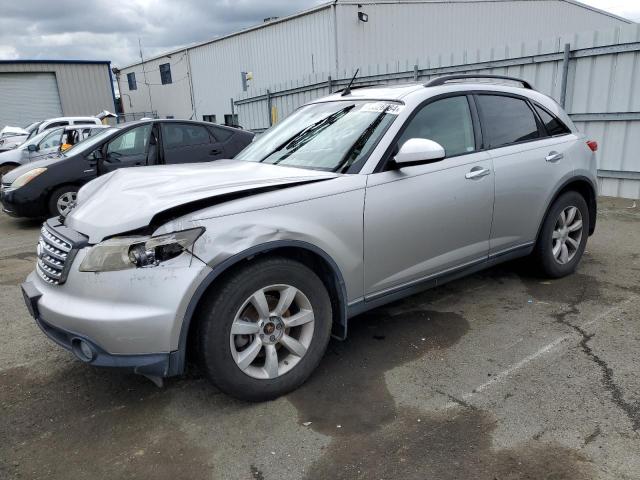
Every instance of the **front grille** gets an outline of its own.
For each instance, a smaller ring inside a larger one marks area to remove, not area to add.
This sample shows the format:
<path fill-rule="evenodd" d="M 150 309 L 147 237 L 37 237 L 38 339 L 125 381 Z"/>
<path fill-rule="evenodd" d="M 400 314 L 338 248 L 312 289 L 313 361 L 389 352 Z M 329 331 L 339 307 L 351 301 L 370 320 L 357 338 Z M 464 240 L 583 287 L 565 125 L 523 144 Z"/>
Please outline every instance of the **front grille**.
<path fill-rule="evenodd" d="M 58 285 L 63 284 L 66 280 L 69 268 L 78 249 L 86 244 L 86 238 L 58 223 L 53 219 L 49 219 L 42 227 L 37 249 L 38 258 L 36 268 L 38 275 L 46 282 L 53 285 Z M 75 240 L 70 240 L 70 236 L 77 237 Z M 60 230 L 64 231 L 67 236 L 60 233 Z"/>

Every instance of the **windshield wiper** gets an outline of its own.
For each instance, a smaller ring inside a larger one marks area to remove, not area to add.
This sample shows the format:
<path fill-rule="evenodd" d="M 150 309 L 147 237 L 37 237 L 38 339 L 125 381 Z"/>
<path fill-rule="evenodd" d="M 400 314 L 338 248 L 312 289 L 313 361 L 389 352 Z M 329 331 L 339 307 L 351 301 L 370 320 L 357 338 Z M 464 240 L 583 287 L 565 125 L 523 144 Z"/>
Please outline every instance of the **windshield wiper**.
<path fill-rule="evenodd" d="M 336 172 L 342 173 L 344 168 L 349 166 L 351 164 L 345 165 L 351 157 L 355 155 L 355 157 L 360 154 L 362 149 L 371 136 L 382 121 L 390 107 L 388 104 L 380 113 L 362 133 L 350 149 L 346 153 L 333 171 Z"/>
<path fill-rule="evenodd" d="M 289 152 L 281 158 L 277 160 L 274 164 L 279 163 L 296 151 L 313 137 L 317 133 L 334 123 L 356 105 L 352 104 L 345 107 L 310 125 L 294 135 L 282 143 L 274 150 L 260 160 L 260 162 L 264 161 L 275 153 L 285 148 L 286 147 Z"/>

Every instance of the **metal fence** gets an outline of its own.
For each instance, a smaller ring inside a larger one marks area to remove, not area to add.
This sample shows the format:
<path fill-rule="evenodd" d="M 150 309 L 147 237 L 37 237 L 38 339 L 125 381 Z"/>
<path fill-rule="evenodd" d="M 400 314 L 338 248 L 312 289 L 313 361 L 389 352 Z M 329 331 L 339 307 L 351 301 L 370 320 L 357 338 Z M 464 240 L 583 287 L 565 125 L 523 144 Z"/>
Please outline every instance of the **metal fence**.
<path fill-rule="evenodd" d="M 487 50 L 467 51 L 416 61 L 397 62 L 393 65 L 379 65 L 360 68 L 361 75 L 354 81 L 355 85 L 425 82 L 436 76 L 455 73 L 479 73 L 515 76 L 528 80 L 540 91 L 556 99 L 568 112 L 580 130 L 600 144 L 598 155 L 601 194 L 631 198 L 640 198 L 640 40 L 640 24 L 608 31 L 599 31 L 559 37 L 531 44 L 511 45 Z M 259 133 L 307 102 L 345 87 L 354 72 L 344 72 L 339 79 L 320 74 L 262 91 L 245 94 L 234 101 L 241 126 Z"/>

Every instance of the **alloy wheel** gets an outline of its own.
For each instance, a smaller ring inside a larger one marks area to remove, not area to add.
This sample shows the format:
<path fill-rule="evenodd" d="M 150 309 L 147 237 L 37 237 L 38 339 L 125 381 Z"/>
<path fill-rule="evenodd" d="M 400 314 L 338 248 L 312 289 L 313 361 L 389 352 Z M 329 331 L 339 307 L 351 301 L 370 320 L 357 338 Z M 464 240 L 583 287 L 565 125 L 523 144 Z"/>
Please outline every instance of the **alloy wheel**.
<path fill-rule="evenodd" d="M 290 285 L 280 284 L 266 287 L 254 292 L 243 304 L 238 311 L 231 326 L 230 341 L 231 352 L 235 362 L 243 372 L 251 377 L 259 379 L 274 379 L 286 373 L 297 365 L 309 349 L 313 336 L 315 319 L 311 303 L 303 292 Z"/>
<path fill-rule="evenodd" d="M 568 206 L 561 211 L 556 221 L 552 236 L 552 253 L 556 262 L 563 265 L 571 261 L 575 256 L 579 249 L 583 232 L 583 227 L 582 216 L 579 209 L 574 206 Z"/>
<path fill-rule="evenodd" d="M 57 209 L 62 216 L 66 216 L 75 205 L 77 197 L 77 192 L 65 192 L 59 197 L 56 203 Z"/>

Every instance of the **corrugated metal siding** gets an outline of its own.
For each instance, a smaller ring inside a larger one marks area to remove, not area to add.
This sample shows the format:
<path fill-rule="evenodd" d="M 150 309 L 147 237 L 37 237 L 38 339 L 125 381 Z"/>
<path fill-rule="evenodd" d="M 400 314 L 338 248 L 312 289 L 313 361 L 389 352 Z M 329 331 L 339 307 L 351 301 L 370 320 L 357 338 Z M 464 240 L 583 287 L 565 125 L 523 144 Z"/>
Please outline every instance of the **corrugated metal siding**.
<path fill-rule="evenodd" d="M 623 24 L 618 20 L 572 4 L 556 0 L 521 1 L 465 2 L 444 2 L 420 3 L 412 2 L 365 4 L 359 9 L 356 2 L 349 4 L 338 4 L 338 36 L 340 76 L 345 76 L 357 67 L 375 66 L 382 70 L 378 72 L 364 70 L 368 74 L 402 71 L 416 63 L 426 65 L 425 60 L 439 54 L 467 50 L 471 58 L 480 50 L 514 41 L 528 42 L 560 34 L 612 28 Z M 368 22 L 364 23 L 358 20 L 357 14 L 359 10 L 368 13 Z"/>
<path fill-rule="evenodd" d="M 144 66 L 138 65 L 120 71 L 118 78 L 119 91 L 123 94 L 122 101 L 124 112 L 142 112 L 157 111 L 160 118 L 171 116 L 175 118 L 191 119 L 193 115 L 189 74 L 189 56 L 187 51 L 173 53 L 171 56 L 166 56 L 145 62 Z M 159 65 L 170 63 L 171 69 L 172 83 L 163 85 L 160 76 Z M 127 78 L 127 73 L 135 73 L 137 90 L 129 90 Z"/>
<path fill-rule="evenodd" d="M 21 127 L 39 119 L 58 117 L 62 115 L 62 111 L 55 74 L 46 72 L 29 73 L 0 73 L 0 128 L 6 125 Z"/>
<path fill-rule="evenodd" d="M 331 8 L 321 10 L 264 28 L 228 38 L 190 50 L 193 79 L 194 96 L 197 100 L 196 110 L 199 117 L 206 114 L 216 114 L 220 124 L 224 114 L 231 113 L 230 101 L 242 90 L 241 71 L 249 71 L 253 73 L 254 78 L 248 95 L 263 93 L 265 88 L 270 87 L 275 88 L 293 78 L 298 79 L 306 75 L 305 81 L 320 75 L 325 78 L 333 67 L 333 17 Z"/>
<path fill-rule="evenodd" d="M 530 43 L 521 43 L 478 50 L 438 54 L 427 58 L 417 71 L 420 82 L 441 74 L 470 72 L 509 75 L 527 79 L 540 91 L 560 101 L 561 95 L 563 52 L 565 43 L 570 43 L 572 51 L 567 79 L 566 110 L 574 117 L 576 125 L 590 138 L 599 141 L 598 167 L 601 172 L 600 188 L 602 194 L 632 198 L 640 198 L 640 157 L 637 153 L 640 146 L 640 25 L 632 25 L 610 30 L 567 35 Z M 282 91 L 272 89 L 271 104 L 277 108 L 280 120 L 304 103 L 328 93 L 328 86 L 314 82 L 304 86 L 295 86 L 291 81 L 289 89 Z M 261 130 L 268 126 L 268 100 L 263 96 L 239 99 L 238 108 L 241 123 L 252 129 Z M 403 69 L 399 72 L 376 74 L 385 71 L 386 65 L 367 66 L 362 70 L 375 73 L 358 77 L 356 84 L 408 82 L 414 79 L 414 68 Z M 336 82 L 342 87 L 349 79 L 345 77 Z"/>
<path fill-rule="evenodd" d="M 113 97 L 109 65 L 105 63 L 90 64 L 62 63 L 0 63 L 0 72 L 49 72 L 55 74 L 62 111 L 64 116 L 94 115 L 103 110 L 113 111 L 115 109 Z"/>

